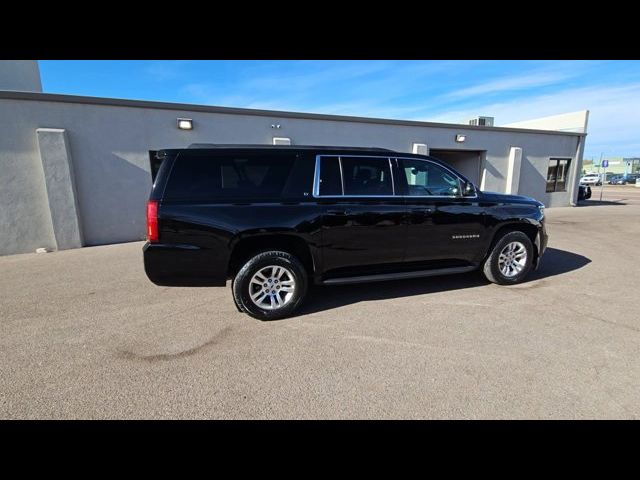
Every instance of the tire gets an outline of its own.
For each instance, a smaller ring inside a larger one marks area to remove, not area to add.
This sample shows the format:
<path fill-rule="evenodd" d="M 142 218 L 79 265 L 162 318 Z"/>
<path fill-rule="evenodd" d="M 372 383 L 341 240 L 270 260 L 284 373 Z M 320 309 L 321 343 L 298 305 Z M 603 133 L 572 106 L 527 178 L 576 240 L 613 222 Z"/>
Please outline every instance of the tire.
<path fill-rule="evenodd" d="M 534 252 L 534 247 L 529 237 L 524 233 L 520 231 L 509 231 L 496 241 L 493 247 L 483 266 L 483 272 L 485 276 L 490 282 L 502 285 L 512 285 L 520 283 L 527 275 L 532 267 Z M 500 263 L 500 259 L 501 253 L 505 253 L 508 258 L 513 258 L 516 265 L 515 267 L 508 267 L 515 263 Z M 523 247 L 526 254 L 524 258 L 519 253 Z M 515 249 L 511 251 L 506 250 L 510 245 L 515 245 Z M 503 273 L 505 268 L 508 274 Z"/>
<path fill-rule="evenodd" d="M 240 313 L 246 313 L 245 309 L 243 308 L 242 304 L 239 303 L 237 298 L 236 297 L 234 293 L 233 297 L 235 305 L 237 309 Z M 232 292 L 233 293 L 234 292 L 235 288 L 235 281 L 236 277 L 233 278 L 231 286 Z"/>
<path fill-rule="evenodd" d="M 246 262 L 236 275 L 232 284 L 232 290 L 235 302 L 244 312 L 254 318 L 262 320 L 273 320 L 288 317 L 297 309 L 304 299 L 308 286 L 307 272 L 302 264 L 295 256 L 283 251 L 265 251 L 256 255 Z M 258 278 L 264 279 L 264 284 L 260 284 L 263 280 L 257 283 Z"/>

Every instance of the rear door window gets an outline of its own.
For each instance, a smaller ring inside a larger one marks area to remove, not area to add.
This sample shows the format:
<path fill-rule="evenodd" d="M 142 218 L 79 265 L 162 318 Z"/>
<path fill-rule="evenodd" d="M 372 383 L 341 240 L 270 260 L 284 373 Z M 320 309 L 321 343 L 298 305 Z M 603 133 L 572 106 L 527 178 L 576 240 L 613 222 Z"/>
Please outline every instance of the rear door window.
<path fill-rule="evenodd" d="M 287 182 L 295 161 L 295 154 L 272 155 L 266 154 L 243 154 L 226 157 L 201 155 L 181 155 L 175 160 L 165 193 L 165 198 L 171 200 L 210 200 L 220 198 L 226 199 L 235 198 L 280 198 Z"/>
<path fill-rule="evenodd" d="M 392 196 L 394 193 L 390 162 L 388 158 L 384 157 L 354 157 L 344 156 L 340 158 L 342 169 L 344 192 L 345 195 L 358 196 Z"/>

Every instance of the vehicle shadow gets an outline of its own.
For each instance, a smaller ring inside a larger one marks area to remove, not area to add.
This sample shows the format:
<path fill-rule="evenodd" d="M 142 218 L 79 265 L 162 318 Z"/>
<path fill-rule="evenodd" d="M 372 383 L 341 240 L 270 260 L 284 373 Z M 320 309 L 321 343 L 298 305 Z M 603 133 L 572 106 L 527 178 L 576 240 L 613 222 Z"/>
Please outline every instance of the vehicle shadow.
<path fill-rule="evenodd" d="M 554 248 L 547 248 L 541 259 L 538 270 L 531 272 L 523 283 L 525 283 L 567 273 L 579 269 L 592 262 L 590 259 L 582 255 L 567 251 Z"/>
<path fill-rule="evenodd" d="M 475 287 L 490 284 L 480 271 L 470 273 L 433 277 L 338 286 L 314 286 L 310 287 L 307 299 L 298 311 L 295 316 L 314 313 L 366 301 L 380 300 L 413 296 Z M 531 272 L 522 284 L 559 275 L 579 269 L 591 262 L 587 257 L 567 251 L 554 248 L 547 248 L 537 271 Z"/>
<path fill-rule="evenodd" d="M 597 200 L 593 200 L 582 200 L 578 201 L 577 205 L 578 207 L 599 206 L 622 205 L 626 205 L 622 199 L 614 201 L 604 200 L 601 201 Z"/>

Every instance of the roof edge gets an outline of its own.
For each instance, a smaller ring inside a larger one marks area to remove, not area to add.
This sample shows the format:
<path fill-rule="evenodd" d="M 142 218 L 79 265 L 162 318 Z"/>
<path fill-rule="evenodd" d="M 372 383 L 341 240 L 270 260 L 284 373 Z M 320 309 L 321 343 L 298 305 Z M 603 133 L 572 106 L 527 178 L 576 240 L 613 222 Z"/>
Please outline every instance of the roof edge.
<path fill-rule="evenodd" d="M 166 102 L 99 97 L 44 93 L 0 90 L 0 99 L 86 104 L 140 108 L 146 108 L 237 115 L 247 115 L 286 118 L 364 123 L 426 127 L 439 128 L 463 128 L 472 130 L 546 134 L 572 136 L 586 136 L 586 133 L 503 127 L 488 127 L 463 124 L 428 122 L 424 121 L 389 119 L 380 118 L 311 113 L 215 106 Z"/>

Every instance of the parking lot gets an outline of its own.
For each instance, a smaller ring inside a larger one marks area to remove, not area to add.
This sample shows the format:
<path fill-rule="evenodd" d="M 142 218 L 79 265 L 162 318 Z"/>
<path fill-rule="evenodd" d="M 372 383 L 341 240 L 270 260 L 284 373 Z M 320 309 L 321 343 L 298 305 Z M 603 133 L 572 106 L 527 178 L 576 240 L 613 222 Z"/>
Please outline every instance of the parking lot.
<path fill-rule="evenodd" d="M 635 184 L 629 185 L 608 185 L 606 184 L 602 186 L 592 186 L 592 197 L 584 205 L 594 205 L 600 203 L 601 194 L 602 192 L 602 202 L 610 202 L 630 204 L 636 204 L 640 203 L 640 187 L 636 187 Z"/>
<path fill-rule="evenodd" d="M 315 289 L 298 317 L 262 323 L 236 311 L 228 288 L 163 288 L 152 285 L 143 273 L 140 242 L 47 253 L 0 257 L 0 418 L 607 418 L 640 418 L 640 317 L 638 243 L 640 232 L 640 187 L 605 187 L 604 203 L 598 203 L 599 187 L 582 207 L 547 209 L 550 245 L 539 269 L 523 284 L 506 288 L 488 283 L 478 274 Z"/>

